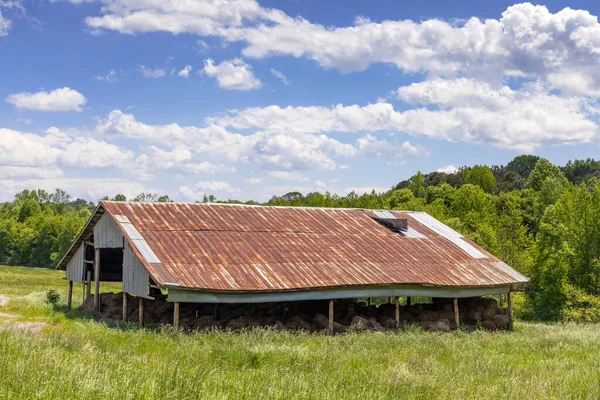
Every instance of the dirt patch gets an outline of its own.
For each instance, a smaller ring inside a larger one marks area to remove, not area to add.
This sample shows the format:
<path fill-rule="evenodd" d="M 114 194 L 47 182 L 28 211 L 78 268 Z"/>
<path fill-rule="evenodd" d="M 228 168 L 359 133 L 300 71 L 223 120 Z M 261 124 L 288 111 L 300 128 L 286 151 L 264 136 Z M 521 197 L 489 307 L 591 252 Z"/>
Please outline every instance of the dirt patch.
<path fill-rule="evenodd" d="M 215 328 L 233 330 L 263 326 L 270 326 L 282 330 L 322 331 L 328 326 L 328 301 L 287 302 L 287 307 L 282 303 L 236 304 L 220 304 L 216 313 L 214 304 L 204 304 L 182 303 L 180 307 L 180 327 L 189 331 Z M 334 329 L 337 333 L 349 330 L 368 330 L 381 332 L 396 330 L 395 316 L 395 304 L 383 304 L 379 306 L 348 300 L 336 300 L 335 304 Z M 459 299 L 459 311 L 461 327 L 467 329 L 479 327 L 489 330 L 507 329 L 509 325 L 507 310 L 499 306 L 494 298 L 480 298 Z M 426 330 L 447 332 L 454 328 L 453 299 L 434 299 L 433 303 L 400 307 L 400 323 L 412 323 Z M 101 293 L 101 312 L 94 312 L 93 296 L 89 296 L 78 310 L 93 313 L 102 320 L 122 320 L 122 293 Z M 166 302 L 166 296 L 159 294 L 152 300 L 145 300 L 145 323 L 156 325 L 173 324 L 173 303 Z M 128 295 L 127 322 L 138 322 L 138 298 Z"/>
<path fill-rule="evenodd" d="M 10 299 L 11 298 L 5 295 L 0 295 L 0 307 L 5 307 L 8 303 Z"/>
<path fill-rule="evenodd" d="M 38 332 L 42 330 L 48 324 L 45 322 L 26 322 L 14 321 L 16 322 L 0 323 L 0 330 L 19 330 L 33 332 Z"/>

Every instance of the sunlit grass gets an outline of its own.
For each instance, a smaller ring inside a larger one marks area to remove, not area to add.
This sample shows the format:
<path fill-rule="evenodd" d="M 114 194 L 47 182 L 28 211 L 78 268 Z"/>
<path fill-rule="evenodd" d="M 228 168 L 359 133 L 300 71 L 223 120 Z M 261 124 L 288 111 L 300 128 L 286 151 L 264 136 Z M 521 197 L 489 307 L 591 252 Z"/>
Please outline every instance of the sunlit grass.
<path fill-rule="evenodd" d="M 20 277 L 19 270 L 10 271 L 23 287 L 14 292 L 10 307 L 33 317 L 42 315 L 49 324 L 42 332 L 0 331 L 0 398 L 139 399 L 239 399 L 275 398 L 284 399 L 370 399 L 441 398 L 467 399 L 516 398 L 539 399 L 600 398 L 600 325 L 554 325 L 518 323 L 514 332 L 428 333 L 412 329 L 387 334 L 353 333 L 330 338 L 322 334 L 290 333 L 267 330 L 256 330 L 239 333 L 213 332 L 194 334 L 173 333 L 169 329 L 139 330 L 133 325 L 109 325 L 64 312 L 64 300 L 55 308 L 45 303 L 43 294 L 55 284 L 61 295 L 66 294 L 66 285 L 60 274 L 47 287 L 27 271 Z M 3 266 L 0 270 L 0 293 L 6 294 L 7 290 Z M 25 290 L 28 275 L 33 277 L 31 295 Z"/>

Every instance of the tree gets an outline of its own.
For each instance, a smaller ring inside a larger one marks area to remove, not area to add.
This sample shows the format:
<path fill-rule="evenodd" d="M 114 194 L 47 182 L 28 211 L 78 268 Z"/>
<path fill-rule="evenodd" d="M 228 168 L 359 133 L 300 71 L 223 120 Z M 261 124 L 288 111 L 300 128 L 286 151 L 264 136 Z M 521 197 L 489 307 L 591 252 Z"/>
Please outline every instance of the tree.
<path fill-rule="evenodd" d="M 23 202 L 19 209 L 18 222 L 23 222 L 29 218 L 41 213 L 41 207 L 39 203 L 35 200 L 31 198 L 29 198 Z"/>
<path fill-rule="evenodd" d="M 415 197 L 419 197 L 421 198 L 425 197 L 425 189 L 424 185 L 425 179 L 424 175 L 419 171 L 415 175 L 411 177 L 410 182 L 408 189 L 411 190 Z"/>
<path fill-rule="evenodd" d="M 465 183 L 475 185 L 480 187 L 487 193 L 492 193 L 496 185 L 496 179 L 491 169 L 486 166 L 476 165 L 470 169 L 467 173 Z"/>
<path fill-rule="evenodd" d="M 511 161 L 507 164 L 506 169 L 515 173 L 522 177 L 527 178 L 533 170 L 540 159 L 540 157 L 532 155 L 521 155 L 516 157 Z"/>
<path fill-rule="evenodd" d="M 557 167 L 552 164 L 547 160 L 541 157 L 537 162 L 535 167 L 530 174 L 528 178 L 526 183 L 526 187 L 531 188 L 536 191 L 541 190 L 543 182 L 549 177 L 555 177 L 562 180 L 566 180 L 563 172 Z"/>

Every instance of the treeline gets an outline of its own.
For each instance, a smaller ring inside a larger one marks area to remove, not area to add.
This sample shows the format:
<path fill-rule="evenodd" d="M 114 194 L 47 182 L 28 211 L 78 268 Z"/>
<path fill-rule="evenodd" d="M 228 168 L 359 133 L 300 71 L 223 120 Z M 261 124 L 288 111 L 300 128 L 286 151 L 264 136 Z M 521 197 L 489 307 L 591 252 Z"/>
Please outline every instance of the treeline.
<path fill-rule="evenodd" d="M 521 316 L 546 320 L 580 320 L 600 322 L 600 162 L 593 160 L 575 161 L 559 168 L 543 158 L 532 156 L 519 156 L 505 166 L 484 166 L 462 167 L 455 173 L 434 172 L 429 174 L 418 173 L 408 180 L 400 182 L 387 192 L 359 194 L 352 192 L 345 196 L 332 194 L 292 192 L 271 198 L 265 205 L 413 210 L 425 211 L 454 228 L 532 279 L 518 305 Z M 62 190 L 49 194 L 41 190 L 31 191 L 26 190 L 17 194 L 14 201 L 0 204 L 0 264 L 40 266 L 54 266 L 96 206 L 82 199 L 73 200 Z M 132 201 L 170 201 L 169 197 L 146 193 L 135 197 Z M 205 195 L 201 202 L 240 202 L 217 200 L 213 195 Z M 127 200 L 122 194 L 110 200 Z M 251 200 L 245 204 L 260 204 Z"/>

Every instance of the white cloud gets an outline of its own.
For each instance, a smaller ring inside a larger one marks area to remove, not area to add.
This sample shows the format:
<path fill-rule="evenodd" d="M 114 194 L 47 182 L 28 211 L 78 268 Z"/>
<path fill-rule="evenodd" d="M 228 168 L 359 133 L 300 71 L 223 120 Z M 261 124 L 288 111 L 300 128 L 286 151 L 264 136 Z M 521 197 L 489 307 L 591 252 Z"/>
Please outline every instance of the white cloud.
<path fill-rule="evenodd" d="M 94 79 L 98 81 L 104 82 L 115 83 L 118 81 L 117 74 L 116 70 L 111 70 L 108 74 L 104 76 L 100 75 L 95 76 Z"/>
<path fill-rule="evenodd" d="M 472 76 L 479 79 L 497 82 L 508 76 L 536 77 L 546 83 L 558 82 L 558 88 L 572 91 L 581 85 L 565 85 L 564 75 L 576 70 L 587 82 L 583 92 L 595 96 L 600 87 L 600 25 L 596 17 L 587 11 L 567 8 L 552 14 L 545 6 L 536 6 L 529 3 L 516 4 L 507 8 L 497 19 L 481 19 L 473 17 L 460 22 L 429 19 L 420 21 L 404 20 L 387 20 L 376 23 L 360 16 L 352 25 L 343 27 L 328 27 L 313 23 L 301 17 L 290 17 L 280 10 L 263 8 L 254 0 L 239 1 L 234 8 L 227 2 L 197 1 L 192 4 L 173 0 L 158 2 L 151 0 L 104 0 L 105 4 L 99 17 L 87 18 L 86 23 L 94 29 L 109 29 L 129 34 L 161 31 L 219 37 L 227 41 L 244 43 L 243 55 L 252 58 L 263 58 L 273 56 L 289 56 L 311 59 L 324 68 L 335 68 L 342 72 L 361 71 L 376 63 L 393 64 L 405 72 L 425 72 L 432 76 Z"/>
<path fill-rule="evenodd" d="M 68 87 L 66 87 L 50 91 L 40 91 L 36 93 L 31 93 L 23 92 L 9 95 L 5 101 L 20 109 L 27 109 L 37 111 L 81 111 L 82 107 L 86 104 L 86 98 L 79 92 Z"/>
<path fill-rule="evenodd" d="M 252 177 L 250 178 L 245 178 L 244 181 L 249 184 L 258 184 L 262 182 L 264 180 L 261 178 Z"/>
<path fill-rule="evenodd" d="M 11 21 L 6 18 L 3 16 L 1 10 L 0 12 L 0 37 L 8 35 L 12 25 Z"/>
<path fill-rule="evenodd" d="M 114 144 L 89 138 L 78 138 L 68 143 L 62 144 L 63 150 L 58 159 L 59 164 L 70 167 L 79 168 L 111 168 L 126 167 L 133 159 L 133 152 L 121 148 Z"/>
<path fill-rule="evenodd" d="M 222 181 L 216 181 L 201 181 L 194 185 L 187 185 L 179 187 L 179 193 L 185 198 L 192 201 L 199 200 L 203 198 L 204 194 L 215 193 L 226 193 L 231 194 L 240 192 L 240 190 L 232 187 L 229 183 Z"/>
<path fill-rule="evenodd" d="M 262 85 L 262 82 L 253 75 L 252 67 L 238 58 L 234 58 L 236 59 L 224 61 L 217 65 L 215 65 L 212 59 L 205 60 L 205 65 L 202 71 L 206 75 L 217 79 L 219 87 L 230 90 L 239 90 L 243 91 L 259 89 Z"/>
<path fill-rule="evenodd" d="M 156 143 L 168 143 L 172 146 L 179 145 L 186 145 L 195 153 L 206 157 L 217 156 L 233 161 L 256 164 L 264 168 L 274 170 L 300 170 L 304 169 L 331 170 L 337 168 L 333 156 L 352 157 L 358 154 L 359 150 L 351 144 L 342 143 L 323 134 L 317 135 L 299 133 L 295 134 L 258 131 L 248 135 L 229 132 L 223 127 L 211 124 L 205 127 L 183 127 L 176 124 L 164 125 L 148 125 L 137 121 L 133 115 L 114 110 L 109 114 L 108 118 L 99 122 L 96 129 L 99 134 L 124 136 Z"/>
<path fill-rule="evenodd" d="M 232 112 L 224 117 L 208 118 L 209 122 L 226 128 L 245 129 L 261 129 L 265 131 L 289 134 L 339 132 L 401 132 L 454 142 L 459 141 L 482 144 L 521 151 L 530 151 L 543 146 L 547 146 L 589 143 L 596 138 L 598 127 L 592 115 L 594 109 L 585 98 L 562 97 L 549 91 L 546 87 L 532 84 L 518 90 L 505 86 L 464 78 L 448 80 L 437 78 L 401 87 L 397 92 L 397 96 L 408 104 L 428 106 L 397 112 L 390 103 L 377 103 L 364 106 L 350 105 L 291 107 L 268 106 L 263 108 L 254 107 Z M 391 155 L 399 151 L 405 154 L 426 154 L 425 150 L 407 143 L 400 146 L 390 146 L 384 141 L 368 136 L 358 140 L 358 148 L 362 147 L 365 153 Z"/>
<path fill-rule="evenodd" d="M 339 168 L 343 170 L 348 169 L 351 167 L 348 165 L 340 165 L 340 166 Z"/>
<path fill-rule="evenodd" d="M 271 74 L 282 81 L 285 85 L 289 85 L 290 83 L 285 75 L 281 72 L 275 69 L 271 68 L 270 69 Z"/>
<path fill-rule="evenodd" d="M 273 171 L 268 174 L 272 177 L 284 180 L 301 182 L 303 181 L 307 181 L 310 179 L 309 178 L 300 173 L 296 172 L 284 171 Z"/>
<path fill-rule="evenodd" d="M 192 69 L 191 65 L 186 65 L 183 69 L 178 72 L 178 76 L 182 77 L 187 79 L 189 76 Z"/>
<path fill-rule="evenodd" d="M 429 107 L 409 110 L 398 116 L 397 120 L 399 129 L 412 134 L 423 134 L 431 137 L 454 141 L 488 144 L 496 147 L 524 151 L 531 151 L 542 146 L 564 145 L 589 143 L 597 137 L 598 125 L 590 119 L 587 110 L 588 102 L 583 99 L 571 97 L 567 98 L 552 94 L 542 87 L 531 85 L 520 90 L 514 90 L 506 86 L 496 85 L 465 78 L 451 80 L 435 79 L 406 86 L 398 89 L 398 97 L 405 102 L 413 104 L 422 104 Z M 439 109 L 430 109 L 437 105 Z"/>
<path fill-rule="evenodd" d="M 148 78 L 155 79 L 164 77 L 167 73 L 161 68 L 150 69 L 143 65 L 139 65 L 139 70 L 140 72 L 144 78 Z"/>
<path fill-rule="evenodd" d="M 20 179 L 41 178 L 58 178 L 63 176 L 63 172 L 61 169 L 54 167 L 46 168 L 34 167 L 12 166 L 8 166 L 0 165 L 0 180 L 14 179 L 16 178 Z"/>
<path fill-rule="evenodd" d="M 73 138 L 68 134 L 55 128 L 49 128 L 44 136 L 5 129 L 0 129 L 0 135 L 3 139 L 0 143 L 0 163 L 4 166 L 37 167 L 101 168 L 118 167 L 127 168 L 132 159 L 133 153 L 118 146 L 94 139 L 82 137 Z"/>
<path fill-rule="evenodd" d="M 315 183 L 319 188 L 326 188 L 327 186 L 327 185 L 324 181 L 320 180 L 316 180 Z"/>
<path fill-rule="evenodd" d="M 452 165 L 447 165 L 447 166 L 437 169 L 436 172 L 440 172 L 450 174 L 452 174 L 458 171 L 458 169 L 456 166 Z"/>
<path fill-rule="evenodd" d="M 41 189 L 52 192 L 58 187 L 66 191 L 74 198 L 83 198 L 97 200 L 106 195 L 112 197 L 120 193 L 125 194 L 128 198 L 132 198 L 140 193 L 149 191 L 138 182 L 121 179 L 85 178 L 54 178 L 50 179 L 36 179 L 14 180 L 10 179 L 4 180 L 0 180 L 0 201 L 9 201 L 13 199 L 14 194 L 25 189 Z"/>

